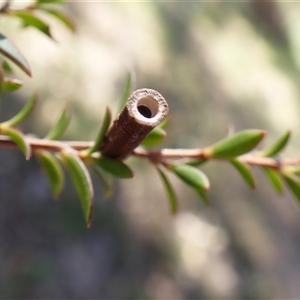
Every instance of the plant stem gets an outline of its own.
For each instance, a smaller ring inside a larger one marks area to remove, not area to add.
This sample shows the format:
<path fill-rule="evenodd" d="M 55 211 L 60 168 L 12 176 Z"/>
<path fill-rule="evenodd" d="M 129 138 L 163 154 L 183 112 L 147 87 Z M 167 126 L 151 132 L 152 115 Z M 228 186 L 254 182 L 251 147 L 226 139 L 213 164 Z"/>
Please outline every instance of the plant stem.
<path fill-rule="evenodd" d="M 207 158 L 205 157 L 202 149 L 163 149 L 155 151 L 148 150 L 138 147 L 132 151 L 131 155 L 138 157 L 147 159 L 155 163 L 161 163 L 168 159 L 203 159 L 212 160 L 212 158 Z M 70 147 L 78 151 L 85 150 L 93 145 L 93 141 L 56 141 L 34 138 L 26 136 L 27 141 L 33 149 L 42 149 L 56 152 L 66 148 L 66 147 Z M 277 159 L 269 157 L 260 157 L 250 154 L 246 154 L 238 157 L 239 161 L 249 165 L 279 169 L 285 166 L 295 166 L 300 165 L 300 158 L 290 159 Z M 17 148 L 17 145 L 8 137 L 0 134 L 0 147 L 13 148 Z"/>
<path fill-rule="evenodd" d="M 182 158 L 191 159 L 202 159 L 213 160 L 211 159 L 220 160 L 229 160 L 227 159 L 218 159 L 205 157 L 204 153 L 202 149 L 164 149 L 156 151 L 149 151 L 142 148 L 136 148 L 132 154 L 136 156 L 141 157 L 147 158 L 151 160 L 156 163 L 162 161 L 164 159 L 178 159 Z M 300 158 L 290 159 L 280 159 L 268 157 L 260 157 L 250 154 L 246 154 L 238 157 L 239 161 L 249 165 L 259 166 L 264 167 L 268 167 L 278 169 L 282 168 L 284 166 L 293 166 L 300 165 Z"/>
<path fill-rule="evenodd" d="M 34 138 L 26 136 L 25 135 L 26 140 L 30 145 L 33 149 L 42 149 L 52 151 L 59 151 L 66 148 L 66 147 L 70 147 L 78 151 L 87 149 L 93 145 L 93 142 L 77 141 L 61 141 L 49 140 Z M 17 148 L 17 146 L 9 137 L 2 135 L 0 135 L 0 147 L 15 148 Z"/>

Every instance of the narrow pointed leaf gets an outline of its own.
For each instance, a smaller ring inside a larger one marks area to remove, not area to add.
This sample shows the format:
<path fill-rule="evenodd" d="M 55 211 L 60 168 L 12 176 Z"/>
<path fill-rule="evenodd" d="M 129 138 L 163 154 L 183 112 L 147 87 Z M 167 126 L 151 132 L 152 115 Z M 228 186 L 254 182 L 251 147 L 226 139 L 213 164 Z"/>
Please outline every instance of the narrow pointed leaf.
<path fill-rule="evenodd" d="M 300 182 L 299 178 L 295 175 L 291 173 L 282 173 L 284 179 L 286 183 L 292 192 L 299 202 L 300 202 Z"/>
<path fill-rule="evenodd" d="M 194 189 L 194 190 L 196 193 L 206 206 L 209 206 L 210 202 L 209 204 L 209 199 L 208 199 L 206 190 L 201 189 L 197 188 Z"/>
<path fill-rule="evenodd" d="M 106 109 L 103 121 L 100 129 L 98 134 L 96 138 L 93 146 L 87 150 L 88 154 L 90 154 L 94 152 L 99 151 L 100 146 L 110 125 L 112 117 L 111 114 L 109 107 L 106 107 Z"/>
<path fill-rule="evenodd" d="M 207 148 L 203 150 L 205 157 L 224 158 L 222 159 L 232 158 L 244 154 L 248 152 L 258 145 L 259 142 L 261 141 L 265 134 L 265 131 L 260 130 L 256 130 L 245 130 L 238 132 L 231 136 L 226 138 Z"/>
<path fill-rule="evenodd" d="M 18 147 L 24 154 L 27 161 L 31 156 L 31 148 L 29 144 L 26 140 L 23 134 L 18 130 L 14 128 L 6 127 L 2 128 L 1 126 L 0 129 L 0 133 L 9 137 Z"/>
<path fill-rule="evenodd" d="M 133 173 L 131 169 L 124 163 L 123 162 L 116 159 L 109 158 L 107 157 L 101 156 L 101 157 L 95 160 L 96 164 L 102 169 L 107 172 L 119 178 L 125 179 L 133 177 Z"/>
<path fill-rule="evenodd" d="M 209 180 L 208 179 L 206 175 L 200 170 L 190 165 L 186 164 L 181 164 L 177 165 L 169 166 L 169 169 L 175 173 L 179 178 L 191 187 L 193 188 L 196 193 L 202 200 L 207 206 L 209 202 L 206 193 L 210 186 Z"/>
<path fill-rule="evenodd" d="M 0 33 L 0 53 L 7 58 L 13 62 L 20 68 L 28 75 L 31 76 L 31 70 L 29 65 L 27 61 L 20 52 L 17 48 L 7 37 Z"/>
<path fill-rule="evenodd" d="M 66 107 L 65 107 L 62 112 L 60 116 L 57 120 L 55 124 L 51 129 L 47 135 L 46 135 L 45 139 L 51 140 L 55 140 L 57 139 L 64 133 L 68 126 L 70 122 L 70 115 Z"/>
<path fill-rule="evenodd" d="M 73 32 L 75 32 L 75 26 L 71 19 L 62 12 L 57 10 L 45 8 L 43 10 L 48 13 L 55 17 L 56 18 L 60 21 L 69 29 Z"/>
<path fill-rule="evenodd" d="M 36 16 L 32 13 L 28 11 L 17 11 L 12 14 L 22 20 L 24 26 L 30 26 L 35 28 L 43 33 L 49 37 L 52 38 L 52 36 L 50 32 L 50 28 L 48 24 L 47 24 L 42 20 L 38 17 Z"/>
<path fill-rule="evenodd" d="M 166 175 L 161 168 L 157 166 L 157 169 L 166 191 L 168 197 L 170 208 L 172 213 L 177 213 L 178 203 L 174 190 L 169 181 Z"/>
<path fill-rule="evenodd" d="M 37 97 L 35 96 L 37 95 L 33 95 L 23 108 L 19 113 L 9 120 L 1 124 L 0 123 L 1 127 L 5 127 L 5 126 L 9 127 L 14 126 L 22 122 L 29 114 L 32 110 L 36 102 Z"/>
<path fill-rule="evenodd" d="M 253 174 L 250 168 L 245 164 L 236 159 L 231 159 L 230 161 L 232 164 L 240 174 L 248 185 L 252 188 L 255 188 L 255 182 Z"/>
<path fill-rule="evenodd" d="M 35 153 L 36 156 L 45 173 L 46 176 L 50 184 L 51 189 L 55 198 L 57 198 L 61 192 L 64 182 L 64 174 L 60 164 L 58 160 L 51 152 L 44 150 L 36 150 Z"/>
<path fill-rule="evenodd" d="M 92 218 L 93 210 L 93 200 L 94 192 L 92 183 L 90 175 L 86 167 L 82 161 L 77 154 L 70 150 L 62 150 L 61 153 L 64 164 L 70 175 L 76 190 L 78 194 L 80 199 L 83 212 L 87 227 L 90 227 Z"/>
<path fill-rule="evenodd" d="M 197 167 L 205 163 L 206 162 L 208 161 L 205 159 L 194 159 L 190 161 L 185 164 L 195 167 Z"/>
<path fill-rule="evenodd" d="M 130 73 L 128 73 L 126 81 L 125 88 L 124 90 L 122 99 L 120 103 L 119 110 L 120 111 L 122 110 L 126 103 L 132 91 L 132 77 Z"/>
<path fill-rule="evenodd" d="M 111 197 L 112 193 L 112 189 L 111 185 L 108 181 L 104 174 L 103 174 L 101 169 L 96 164 L 93 169 L 98 178 L 101 182 L 104 189 L 104 196 L 107 198 Z"/>
<path fill-rule="evenodd" d="M 283 192 L 283 183 L 280 175 L 277 170 L 270 168 L 265 168 L 267 167 L 263 168 L 264 172 L 272 185 L 277 193 L 279 193 L 279 194 Z"/>
<path fill-rule="evenodd" d="M 8 78 L 4 78 L 4 80 L 2 84 L 2 92 L 13 92 L 21 88 L 23 84 L 23 82 L 17 79 Z"/>
<path fill-rule="evenodd" d="M 277 154 L 282 150 L 284 149 L 284 148 L 287 144 L 289 140 L 291 133 L 290 131 L 287 131 L 284 135 L 279 138 L 273 145 L 266 149 L 261 152 L 260 155 L 267 157 L 269 157 L 273 156 Z"/>
<path fill-rule="evenodd" d="M 12 66 L 9 64 L 7 60 L 4 60 L 2 63 L 2 68 L 5 72 L 9 74 L 13 72 Z"/>
<path fill-rule="evenodd" d="M 209 181 L 206 175 L 200 170 L 192 166 L 185 164 L 177 164 L 179 165 L 175 165 L 171 166 L 171 171 L 172 171 L 187 184 L 195 188 L 198 188 L 202 190 L 208 190 L 210 186 L 210 185 Z"/>
<path fill-rule="evenodd" d="M 155 146 L 159 144 L 165 139 L 166 135 L 166 131 L 158 127 L 156 127 L 149 133 L 141 143 L 141 145 L 147 147 L 151 147 Z"/>

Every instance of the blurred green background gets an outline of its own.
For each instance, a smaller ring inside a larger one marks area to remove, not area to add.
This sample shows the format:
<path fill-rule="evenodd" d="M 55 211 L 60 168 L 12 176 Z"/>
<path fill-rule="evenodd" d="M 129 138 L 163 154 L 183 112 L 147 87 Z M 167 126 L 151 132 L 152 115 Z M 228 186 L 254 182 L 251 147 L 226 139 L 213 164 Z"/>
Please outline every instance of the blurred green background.
<path fill-rule="evenodd" d="M 207 209 L 191 191 L 170 175 L 180 201 L 180 211 L 174 216 L 170 215 L 165 193 L 155 170 L 144 161 L 132 158 L 127 161 L 136 173 L 133 180 L 114 181 L 114 193 L 111 199 L 104 199 L 101 186 L 95 177 L 95 217 L 90 230 L 85 227 L 79 200 L 69 179 L 59 201 L 53 201 L 49 186 L 35 158 L 27 162 L 17 150 L 0 149 L 0 299 L 292 299 L 300 296 L 300 207 L 287 191 L 281 196 L 276 195 L 259 169 L 254 169 L 258 190 L 250 190 L 231 166 L 221 162 L 210 162 L 202 168 L 211 180 L 211 207 Z M 300 3 L 253 1 L 239 2 L 138 2 L 114 1 L 98 3 L 68 2 L 63 8 L 75 21 L 77 32 L 73 35 L 59 23 L 47 16 L 43 16 L 51 25 L 55 42 L 30 27 L 22 30 L 18 20 L 5 16 L 0 17 L 0 30 L 18 46 L 32 67 L 33 79 L 28 79 L 19 71 L 16 76 L 26 82 L 21 91 L 4 97 L 0 116 L 2 121 L 13 115 L 22 107 L 32 93 L 37 89 L 40 100 L 34 112 L 22 128 L 26 133 L 30 132 L 41 136 L 45 135 L 67 102 L 72 114 L 72 121 L 64 139 L 69 140 L 91 140 L 96 136 L 107 104 L 116 114 L 124 86 L 127 70 L 133 71 L 136 77 L 135 88 L 152 88 L 164 95 L 170 105 L 170 121 L 167 128 L 168 136 L 162 147 L 181 148 L 204 147 L 224 137 L 230 125 L 236 129 L 257 128 L 268 130 L 268 135 L 262 146 L 272 142 L 289 128 L 293 131 L 292 141 L 286 152 L 289 157 L 299 157 L 300 135 L 299 117 L 300 91 Z"/>

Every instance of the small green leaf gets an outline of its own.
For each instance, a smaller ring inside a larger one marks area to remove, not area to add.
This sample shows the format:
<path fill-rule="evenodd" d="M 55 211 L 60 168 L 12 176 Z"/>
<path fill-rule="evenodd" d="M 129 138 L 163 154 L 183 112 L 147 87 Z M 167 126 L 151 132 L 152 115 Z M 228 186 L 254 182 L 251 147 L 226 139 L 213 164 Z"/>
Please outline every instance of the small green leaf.
<path fill-rule="evenodd" d="M 29 144 L 26 140 L 23 134 L 18 130 L 13 128 L 7 127 L 0 127 L 0 133 L 9 137 L 14 142 L 15 142 L 19 149 L 24 153 L 26 160 L 30 160 L 29 159 L 31 156 L 31 148 Z"/>
<path fill-rule="evenodd" d="M 204 156 L 208 158 L 212 157 L 215 158 L 224 158 L 222 159 L 232 158 L 246 153 L 253 149 L 261 141 L 265 134 L 265 131 L 260 130 L 256 130 L 245 130 L 238 132 L 233 135 L 222 140 L 211 146 L 204 149 L 203 152 Z"/>
<path fill-rule="evenodd" d="M 90 227 L 92 218 L 93 210 L 93 198 L 94 194 L 93 187 L 90 175 L 86 167 L 82 161 L 79 157 L 76 152 L 72 151 L 72 149 L 68 149 L 61 151 L 62 160 L 66 168 L 70 174 L 72 180 L 80 199 L 83 212 L 87 227 Z"/>
<path fill-rule="evenodd" d="M 107 198 L 111 197 L 112 193 L 112 188 L 110 183 L 105 176 L 102 171 L 101 168 L 96 165 L 95 165 L 93 169 L 95 173 L 101 182 L 104 189 L 104 196 Z"/>
<path fill-rule="evenodd" d="M 64 174 L 60 164 L 56 157 L 50 152 L 45 150 L 37 150 L 36 149 L 35 154 L 45 173 L 47 177 L 51 187 L 53 194 L 56 199 L 59 195 L 63 187 L 64 181 Z"/>
<path fill-rule="evenodd" d="M 133 173 L 131 169 L 124 163 L 123 162 L 116 159 L 109 158 L 107 157 L 101 156 L 101 157 L 95 160 L 96 164 L 105 171 L 119 178 L 125 179 L 133 177 Z"/>
<path fill-rule="evenodd" d="M 156 127 L 149 133 L 141 143 L 141 145 L 147 147 L 151 147 L 155 146 L 159 144 L 163 141 L 166 136 L 166 131 L 158 127 Z"/>
<path fill-rule="evenodd" d="M 94 152 L 99 151 L 100 146 L 110 125 L 112 117 L 111 114 L 109 107 L 106 107 L 106 109 L 103 121 L 100 129 L 98 134 L 92 147 L 87 150 L 87 154 L 90 154 Z"/>
<path fill-rule="evenodd" d="M 39 18 L 29 11 L 23 11 L 15 11 L 12 13 L 11 14 L 21 19 L 23 23 L 24 27 L 29 26 L 33 27 L 37 29 L 46 35 L 51 38 L 53 38 L 50 32 L 50 28 L 48 24 L 47 24 Z"/>
<path fill-rule="evenodd" d="M 283 184 L 280 175 L 278 171 L 272 168 L 268 168 L 266 166 L 263 170 L 267 177 L 277 193 L 282 193 L 283 189 Z"/>
<path fill-rule="evenodd" d="M 255 188 L 255 183 L 253 174 L 249 167 L 245 164 L 241 162 L 237 159 L 231 159 L 230 161 L 232 164 L 241 175 L 249 186 L 252 188 Z"/>
<path fill-rule="evenodd" d="M 0 127 L 9 127 L 14 126 L 20 123 L 25 119 L 26 119 L 29 114 L 32 110 L 36 102 L 36 98 L 37 99 L 36 95 L 33 95 L 20 112 L 9 120 L 0 124 Z"/>
<path fill-rule="evenodd" d="M 157 170 L 162 180 L 164 186 L 167 193 L 168 198 L 171 210 L 172 213 L 176 213 L 178 207 L 176 195 L 167 177 L 163 171 L 159 166 L 156 166 Z"/>
<path fill-rule="evenodd" d="M 75 32 L 75 26 L 71 19 L 62 12 L 54 9 L 44 8 L 43 10 L 48 13 L 55 17 L 56 18 L 60 21 L 69 29 L 73 32 Z"/>
<path fill-rule="evenodd" d="M 209 199 L 208 199 L 206 191 L 202 189 L 194 189 L 196 193 L 206 206 L 207 206 L 211 203 L 209 203 Z"/>
<path fill-rule="evenodd" d="M 122 100 L 121 100 L 119 108 L 119 111 L 121 111 L 126 104 L 127 101 L 131 94 L 132 90 L 132 77 L 130 73 L 128 73 L 127 76 L 125 87 L 123 94 Z"/>
<path fill-rule="evenodd" d="M 11 66 L 8 62 L 9 61 L 4 60 L 2 63 L 2 68 L 5 72 L 9 74 L 13 72 L 13 70 Z"/>
<path fill-rule="evenodd" d="M 186 183 L 191 186 L 197 189 L 205 190 L 205 191 L 209 189 L 210 185 L 209 181 L 206 175 L 200 170 L 192 166 L 185 164 L 180 164 L 176 165 L 172 165 L 170 168 L 174 173 Z"/>
<path fill-rule="evenodd" d="M 187 184 L 192 187 L 197 194 L 203 201 L 207 206 L 209 202 L 207 197 L 206 192 L 209 189 L 210 185 L 209 181 L 206 175 L 200 170 L 190 165 L 186 164 L 179 164 L 177 165 L 169 165 L 168 168 L 172 171 L 183 181 Z"/>
<path fill-rule="evenodd" d="M 281 151 L 287 144 L 289 140 L 291 133 L 290 131 L 287 131 L 284 135 L 279 138 L 273 145 L 259 153 L 262 156 L 266 157 L 270 157 L 275 155 Z"/>
<path fill-rule="evenodd" d="M 297 199 L 299 202 L 300 200 L 300 182 L 299 178 L 295 175 L 291 173 L 283 172 L 282 174 L 285 181 L 288 186 Z"/>
<path fill-rule="evenodd" d="M 57 139 L 64 133 L 68 126 L 70 121 L 70 115 L 67 109 L 67 107 L 65 107 L 62 112 L 60 116 L 57 120 L 55 124 L 51 129 L 44 139 L 52 140 L 56 140 Z"/>
<path fill-rule="evenodd" d="M 194 167 L 197 167 L 205 163 L 206 162 L 208 161 L 205 159 L 193 159 L 193 160 L 186 162 L 186 164 Z"/>
<path fill-rule="evenodd" d="M 12 92 L 17 90 L 21 88 L 23 84 L 23 82 L 17 79 L 8 78 L 4 78 L 4 80 L 2 84 L 2 92 Z"/>
<path fill-rule="evenodd" d="M 0 53 L 7 58 L 13 62 L 20 68 L 28 75 L 31 76 L 31 70 L 29 65 L 27 61 L 19 51 L 15 45 L 6 37 L 2 34 L 0 32 Z"/>

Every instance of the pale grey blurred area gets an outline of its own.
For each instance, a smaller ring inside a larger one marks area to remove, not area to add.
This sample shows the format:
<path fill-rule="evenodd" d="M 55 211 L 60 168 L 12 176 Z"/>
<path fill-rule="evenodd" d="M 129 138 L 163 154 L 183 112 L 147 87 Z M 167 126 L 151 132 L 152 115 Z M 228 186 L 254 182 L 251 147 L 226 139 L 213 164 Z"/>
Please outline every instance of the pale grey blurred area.
<path fill-rule="evenodd" d="M 282 196 L 276 194 L 259 168 L 253 168 L 256 180 L 256 190 L 251 190 L 231 166 L 224 162 L 210 162 L 201 167 L 211 180 L 210 207 L 205 207 L 193 192 L 170 173 L 169 177 L 175 188 L 179 201 L 179 212 L 175 215 L 171 215 L 165 192 L 155 169 L 145 161 L 133 157 L 127 161 L 136 174 L 132 180 L 113 180 L 114 192 L 110 199 L 105 199 L 103 189 L 97 177 L 93 176 L 95 191 L 95 212 L 92 227 L 86 230 L 79 200 L 67 174 L 65 190 L 57 201 L 53 201 L 49 185 L 35 158 L 27 162 L 17 150 L 0 149 L 0 299 L 296 299 L 300 294 L 300 207 L 286 188 Z M 75 2 L 69 1 L 62 8 L 75 22 L 77 29 L 75 34 L 70 33 L 63 25 L 47 15 L 41 14 L 51 25 L 55 42 L 31 28 L 20 30 L 20 22 L 10 17 L 0 15 L 0 31 L 13 40 L 32 66 L 33 79 L 29 79 L 18 70 L 15 75 L 26 82 L 21 91 L 4 97 L 0 114 L 1 121 L 13 116 L 24 104 L 34 91 L 38 91 L 39 102 L 30 118 L 22 124 L 22 131 L 44 136 L 60 113 L 61 109 L 67 104 L 72 114 L 72 120 L 69 128 L 62 138 L 66 140 L 91 140 L 96 137 L 106 106 L 110 106 L 116 116 L 128 71 L 134 73 L 135 89 L 147 87 L 158 91 L 169 101 L 170 119 L 167 129 L 168 136 L 161 146 L 172 148 L 197 148 L 207 146 L 227 135 L 228 128 L 233 127 L 237 130 L 256 128 L 267 130 L 268 134 L 260 147 L 267 146 L 288 129 L 293 132 L 291 142 L 284 154 L 290 157 L 299 157 L 300 135 L 299 117 L 300 91 L 300 24 L 298 3 L 245 1 L 241 2 L 128 2 L 124 1 L 92 2 Z"/>

